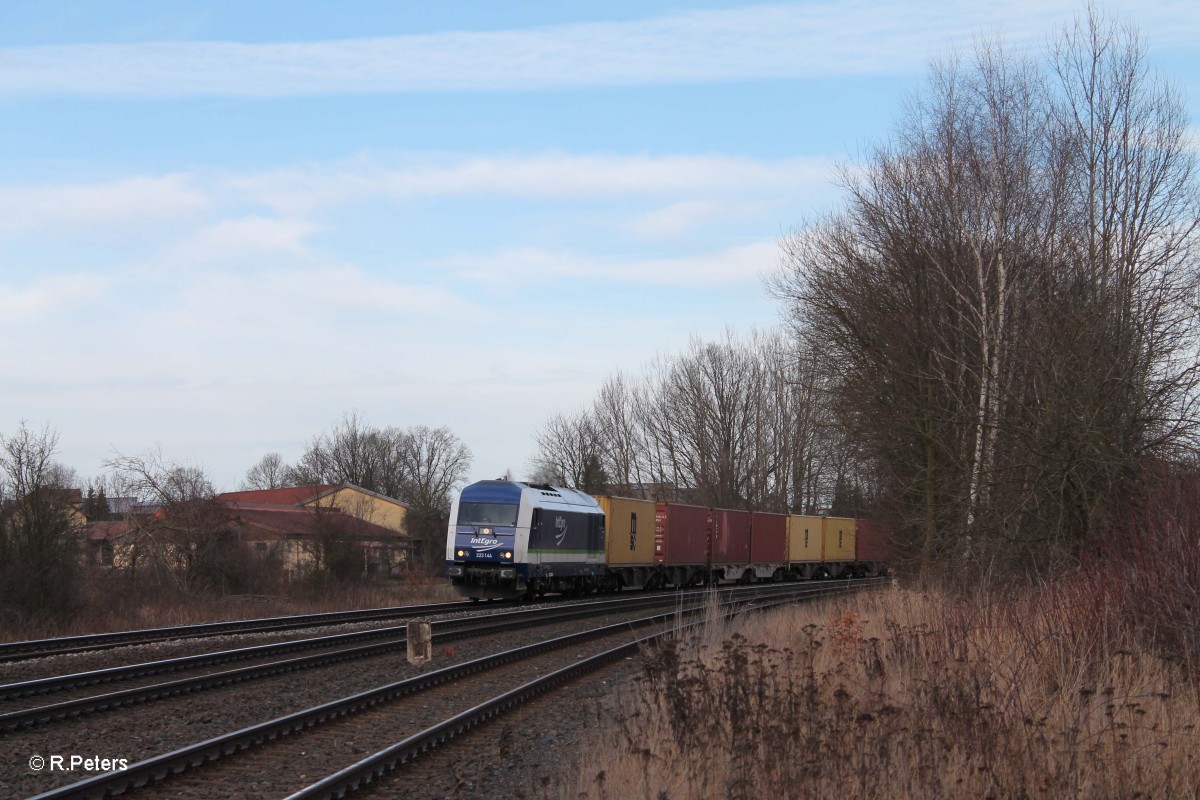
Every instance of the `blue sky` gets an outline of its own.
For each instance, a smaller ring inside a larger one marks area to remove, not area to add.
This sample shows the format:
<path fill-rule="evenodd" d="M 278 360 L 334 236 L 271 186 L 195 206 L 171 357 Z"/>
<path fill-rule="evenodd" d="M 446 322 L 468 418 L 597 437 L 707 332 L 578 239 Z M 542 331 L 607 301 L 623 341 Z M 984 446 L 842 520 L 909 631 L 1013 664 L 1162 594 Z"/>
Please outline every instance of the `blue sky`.
<path fill-rule="evenodd" d="M 352 410 L 374 426 L 448 425 L 476 454 L 472 479 L 528 470 L 534 432 L 549 414 L 587 404 L 605 375 L 680 349 L 690 336 L 776 324 L 778 310 L 762 289 L 762 276 L 775 266 L 780 233 L 839 202 L 832 171 L 884 137 L 933 57 L 970 48 L 973 36 L 1002 34 L 1011 50 L 1037 49 L 1080 9 L 1069 1 L 961 4 L 943 2 L 746 4 L 731 2 L 520 3 L 312 2 L 0 2 L 0 428 L 8 434 L 22 419 L 59 430 L 61 459 L 86 476 L 99 474 L 103 459 L 159 446 L 167 458 L 205 467 L 220 489 L 235 489 L 246 469 L 269 450 L 295 460 L 307 440 Z M 1105 6 L 1141 28 L 1153 63 L 1186 91 L 1194 123 L 1200 94 L 1200 9 L 1195 2 L 1152 1 Z"/>

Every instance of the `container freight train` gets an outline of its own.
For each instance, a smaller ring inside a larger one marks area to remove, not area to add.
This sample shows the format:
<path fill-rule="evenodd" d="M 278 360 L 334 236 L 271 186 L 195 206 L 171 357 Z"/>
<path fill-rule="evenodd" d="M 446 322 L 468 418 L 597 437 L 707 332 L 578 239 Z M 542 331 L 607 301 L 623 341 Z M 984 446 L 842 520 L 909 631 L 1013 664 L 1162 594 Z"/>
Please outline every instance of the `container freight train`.
<path fill-rule="evenodd" d="M 728 581 L 747 582 L 882 575 L 887 569 L 887 532 L 879 523 L 856 519 L 753 512 L 606 496 L 595 497 L 567 488 L 507 481 L 482 481 L 466 487 L 452 506 L 446 551 L 447 573 L 458 594 L 476 599 L 514 599 L 552 593 L 610 592 L 626 588 L 687 587 Z"/>

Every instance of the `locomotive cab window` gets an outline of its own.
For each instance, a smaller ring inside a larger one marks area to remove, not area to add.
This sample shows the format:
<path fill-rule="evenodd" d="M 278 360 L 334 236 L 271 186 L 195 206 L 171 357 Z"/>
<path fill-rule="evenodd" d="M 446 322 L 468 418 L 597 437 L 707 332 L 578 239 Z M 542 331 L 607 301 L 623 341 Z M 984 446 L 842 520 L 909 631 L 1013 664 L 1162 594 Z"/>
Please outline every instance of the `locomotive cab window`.
<path fill-rule="evenodd" d="M 460 503 L 457 523 L 461 525 L 486 525 L 513 526 L 517 525 L 518 504 L 468 502 Z"/>

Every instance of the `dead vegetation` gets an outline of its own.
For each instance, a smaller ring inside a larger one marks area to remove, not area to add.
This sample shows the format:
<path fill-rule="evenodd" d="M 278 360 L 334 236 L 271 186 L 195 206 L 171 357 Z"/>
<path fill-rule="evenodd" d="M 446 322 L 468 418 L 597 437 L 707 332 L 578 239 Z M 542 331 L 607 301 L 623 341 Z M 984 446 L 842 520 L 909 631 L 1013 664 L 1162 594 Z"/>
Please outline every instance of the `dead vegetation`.
<path fill-rule="evenodd" d="M 404 580 L 324 586 L 317 589 L 306 583 L 287 585 L 278 593 L 259 595 L 200 595 L 169 591 L 126 580 L 120 575 L 92 574 L 82 584 L 83 598 L 79 608 L 70 616 L 39 615 L 23 621 L 11 621 L 0 626 L 0 641 L 9 641 L 286 615 L 385 607 L 432 602 L 446 602 L 458 599 L 443 578 L 412 575 Z"/>
<path fill-rule="evenodd" d="M 613 700 L 613 722 L 584 757 L 576 796 L 582 798 L 656 798 L 847 797 L 864 798 L 1188 798 L 1200 795 L 1200 737 L 1196 687 L 1184 664 L 1155 652 L 1109 603 L 1113 595 L 1092 579 L 1080 579 L 1012 595 L 959 597 L 897 589 L 805 606 L 738 623 L 736 632 L 712 620 L 700 636 L 676 639 L 649 656 L 638 689 Z"/>

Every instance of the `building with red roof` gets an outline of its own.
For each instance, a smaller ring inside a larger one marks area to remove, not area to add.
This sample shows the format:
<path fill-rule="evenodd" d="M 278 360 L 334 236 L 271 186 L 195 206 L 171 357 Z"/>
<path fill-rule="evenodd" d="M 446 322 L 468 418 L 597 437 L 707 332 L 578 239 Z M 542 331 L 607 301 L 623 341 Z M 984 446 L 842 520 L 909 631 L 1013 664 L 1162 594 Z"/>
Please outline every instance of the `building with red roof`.
<path fill-rule="evenodd" d="M 90 562 L 102 566 L 132 568 L 148 553 L 174 567 L 186 561 L 186 551 L 198 536 L 216 537 L 231 547 L 245 547 L 264 557 L 275 558 L 291 577 L 320 567 L 332 547 L 355 552 L 362 560 L 362 572 L 392 574 L 410 561 L 418 544 L 405 531 L 406 505 L 380 494 L 346 483 L 222 493 L 210 503 L 190 504 L 152 514 L 131 513 L 119 520 L 88 523 L 87 531 Z"/>

